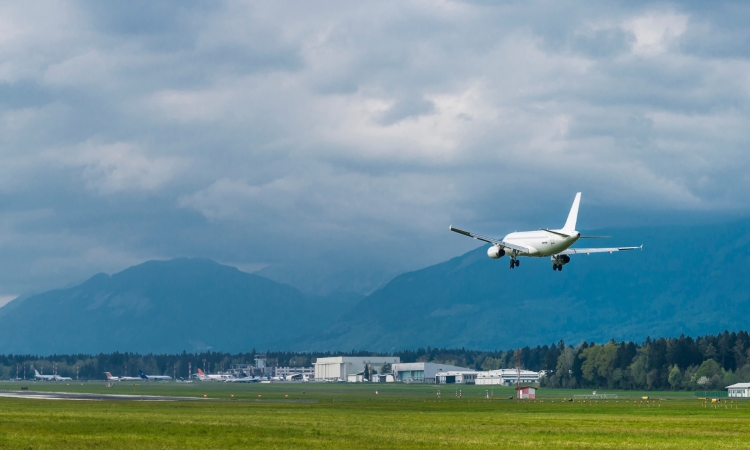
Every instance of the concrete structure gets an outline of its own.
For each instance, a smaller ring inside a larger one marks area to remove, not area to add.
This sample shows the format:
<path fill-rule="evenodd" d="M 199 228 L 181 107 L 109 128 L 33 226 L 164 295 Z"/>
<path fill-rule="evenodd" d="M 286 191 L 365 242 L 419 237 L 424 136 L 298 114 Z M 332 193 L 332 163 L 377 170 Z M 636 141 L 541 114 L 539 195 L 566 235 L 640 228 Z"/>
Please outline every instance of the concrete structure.
<path fill-rule="evenodd" d="M 394 375 L 390 374 L 377 374 L 371 376 L 371 382 L 385 382 L 390 383 L 395 381 Z"/>
<path fill-rule="evenodd" d="M 443 372 L 454 371 L 452 372 L 473 371 L 470 369 L 451 365 L 422 362 L 416 362 L 414 363 L 404 363 L 394 364 L 392 370 L 395 377 L 398 381 L 409 382 L 416 382 L 435 383 L 437 374 Z"/>
<path fill-rule="evenodd" d="M 523 399 L 535 399 L 535 390 L 536 388 L 529 386 L 519 386 L 516 390 L 516 398 Z"/>
<path fill-rule="evenodd" d="M 275 377 L 279 377 L 288 378 L 292 375 L 298 374 L 303 375 L 299 378 L 312 378 L 314 375 L 314 367 L 278 367 L 270 366 L 272 367 L 267 367 L 267 371 L 270 376 Z"/>
<path fill-rule="evenodd" d="M 475 382 L 478 372 L 472 371 L 448 371 L 446 372 L 441 372 L 436 375 L 436 384 L 475 384 Z"/>
<path fill-rule="evenodd" d="M 383 364 L 397 364 L 401 361 L 399 357 L 360 356 L 358 357 L 336 357 L 318 358 L 314 365 L 315 380 L 324 381 L 347 381 L 350 374 L 360 374 L 364 372 L 366 363 L 380 374 Z"/>
<path fill-rule="evenodd" d="M 476 385 L 497 385 L 512 386 L 516 384 L 518 379 L 518 373 L 516 369 L 500 369 L 483 372 L 479 372 L 476 381 Z M 540 373 L 526 370 L 520 370 L 520 382 L 524 384 L 535 383 L 539 383 Z"/>
<path fill-rule="evenodd" d="M 750 398 L 750 383 L 738 383 L 726 387 L 728 390 L 728 397 L 746 398 Z"/>

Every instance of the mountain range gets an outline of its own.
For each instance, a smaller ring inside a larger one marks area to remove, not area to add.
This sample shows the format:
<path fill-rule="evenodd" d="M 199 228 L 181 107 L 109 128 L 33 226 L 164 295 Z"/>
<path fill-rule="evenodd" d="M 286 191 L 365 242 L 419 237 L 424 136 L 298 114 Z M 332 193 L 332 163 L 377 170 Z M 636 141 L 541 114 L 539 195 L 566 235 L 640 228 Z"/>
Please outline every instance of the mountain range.
<path fill-rule="evenodd" d="M 488 260 L 484 246 L 442 263 L 398 276 L 368 296 L 341 294 L 325 296 L 309 296 L 288 285 L 204 259 L 181 259 L 147 262 L 113 275 L 99 274 L 78 286 L 14 300 L 0 310 L 0 353 L 90 353 L 114 351 L 175 352 L 200 350 L 247 351 L 253 348 L 303 351 L 362 349 L 380 351 L 431 346 L 502 349 L 564 341 L 642 340 L 647 336 L 695 335 L 745 328 L 750 318 L 750 226 L 750 220 L 717 225 L 597 230 L 617 235 L 605 245 L 644 245 L 643 250 L 609 255 L 575 255 L 562 272 L 554 272 L 548 259 L 523 259 L 520 267 L 509 271 L 507 259 Z"/>

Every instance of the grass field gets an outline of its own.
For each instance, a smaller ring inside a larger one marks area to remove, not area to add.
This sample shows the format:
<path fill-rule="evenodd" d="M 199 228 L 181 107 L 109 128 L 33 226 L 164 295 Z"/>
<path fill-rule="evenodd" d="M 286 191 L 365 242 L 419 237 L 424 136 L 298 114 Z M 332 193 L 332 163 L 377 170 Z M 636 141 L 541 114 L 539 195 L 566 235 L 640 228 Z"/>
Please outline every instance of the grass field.
<path fill-rule="evenodd" d="M 541 448 L 750 448 L 750 403 L 706 404 L 685 394 L 617 392 L 619 399 L 599 402 L 563 401 L 564 397 L 591 392 L 541 390 L 537 402 L 508 400 L 513 389 L 497 387 L 489 390 L 495 398 L 485 399 L 487 387 L 476 386 L 462 387 L 462 398 L 455 398 L 455 387 L 441 387 L 442 398 L 438 399 L 435 385 L 375 384 L 270 384 L 232 385 L 224 383 L 124 383 L 108 389 L 101 383 L 27 383 L 29 390 L 204 397 L 209 399 L 192 402 L 79 401 L 0 398 L 0 448 L 138 448 L 314 448 Z M 20 389 L 20 384 L 9 383 L 0 389 Z M 639 402 L 640 395 L 650 395 L 649 403 Z M 300 399 L 317 401 L 312 403 L 293 403 Z"/>

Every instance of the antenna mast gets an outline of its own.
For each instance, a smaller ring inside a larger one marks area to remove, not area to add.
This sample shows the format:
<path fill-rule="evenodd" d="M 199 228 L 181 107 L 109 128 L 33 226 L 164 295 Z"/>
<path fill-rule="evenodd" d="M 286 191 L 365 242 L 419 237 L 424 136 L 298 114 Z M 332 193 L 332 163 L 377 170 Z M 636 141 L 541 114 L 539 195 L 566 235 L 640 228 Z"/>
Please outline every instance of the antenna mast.
<path fill-rule="evenodd" d="M 517 398 L 520 398 L 521 394 L 520 393 L 520 380 L 521 354 L 521 350 L 517 349 L 515 354 L 516 358 L 517 372 L 517 379 L 516 388 Z"/>

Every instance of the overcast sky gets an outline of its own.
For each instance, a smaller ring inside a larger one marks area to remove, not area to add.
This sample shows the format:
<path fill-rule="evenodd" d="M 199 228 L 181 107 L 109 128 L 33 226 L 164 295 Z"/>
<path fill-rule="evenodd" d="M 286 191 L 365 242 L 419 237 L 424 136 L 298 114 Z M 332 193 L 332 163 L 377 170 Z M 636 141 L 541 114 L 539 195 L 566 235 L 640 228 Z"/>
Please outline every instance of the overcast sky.
<path fill-rule="evenodd" d="M 346 270 L 362 278 L 433 264 L 476 247 L 476 242 L 448 232 L 449 223 L 496 237 L 523 227 L 562 226 L 575 192 L 584 191 L 579 228 L 643 225 L 652 218 L 669 222 L 671 214 L 747 216 L 750 211 L 750 121 L 750 5 L 745 2 L 508 2 L 408 1 L 342 2 L 36 1 L 0 2 L 0 298 L 62 286 L 101 272 L 111 273 L 148 259 L 193 256 L 207 257 L 251 271 L 268 266 L 329 276 Z"/>

